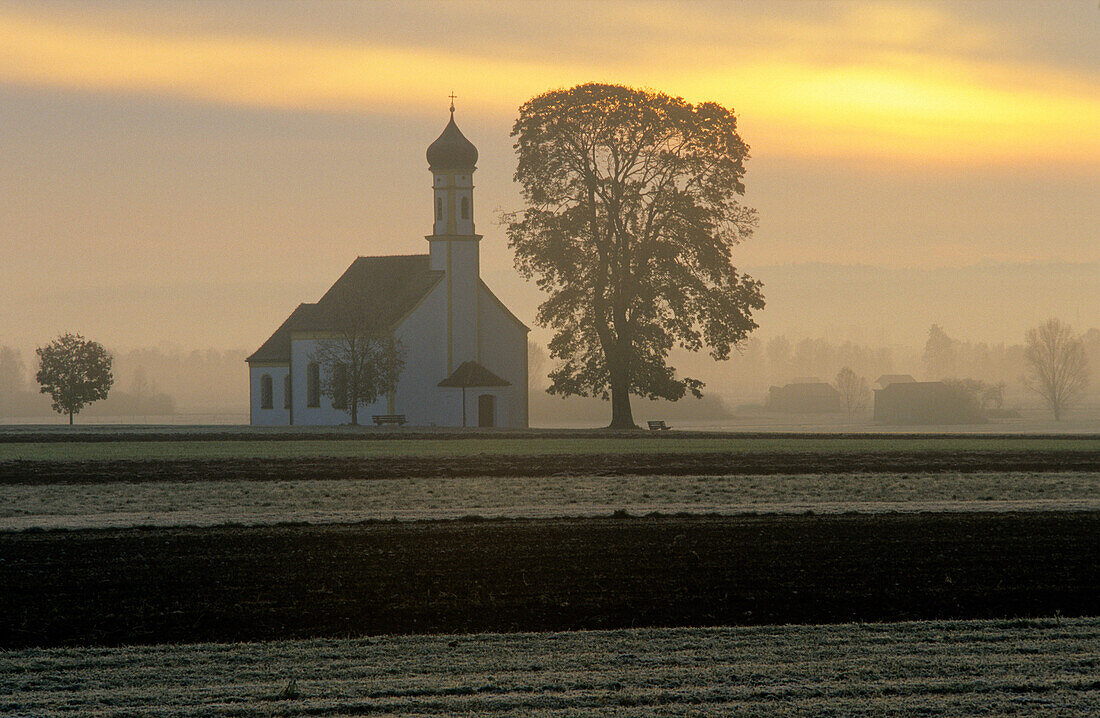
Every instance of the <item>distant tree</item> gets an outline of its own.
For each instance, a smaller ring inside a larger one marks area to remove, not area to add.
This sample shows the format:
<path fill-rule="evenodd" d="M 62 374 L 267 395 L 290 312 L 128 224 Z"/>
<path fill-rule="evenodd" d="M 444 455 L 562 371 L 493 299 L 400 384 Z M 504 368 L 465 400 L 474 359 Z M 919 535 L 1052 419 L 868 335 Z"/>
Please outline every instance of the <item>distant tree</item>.
<path fill-rule="evenodd" d="M 954 400 L 954 410 L 960 420 L 965 419 L 976 421 L 985 419 L 984 410 L 994 388 L 980 380 L 970 379 L 956 379 L 948 378 L 942 380 L 949 390 Z"/>
<path fill-rule="evenodd" d="M 133 370 L 132 380 L 129 385 L 129 391 L 116 390 L 107 402 L 90 410 L 97 414 L 131 415 L 135 416 L 168 415 L 175 413 L 175 399 L 168 394 L 159 392 L 156 382 L 147 378 L 147 373 L 144 367 L 139 366 Z"/>
<path fill-rule="evenodd" d="M 379 311 L 368 311 L 372 301 L 366 293 L 351 293 L 345 300 L 342 311 L 334 319 L 330 336 L 319 341 L 310 358 L 319 365 L 321 378 L 320 393 L 333 401 L 333 407 L 349 411 L 352 425 L 358 425 L 358 409 L 368 406 L 395 389 L 400 375 L 404 368 L 406 352 L 401 342 L 395 339 L 390 328 L 380 325 L 376 319 Z"/>
<path fill-rule="evenodd" d="M 701 398 L 702 381 L 688 377 L 678 378 L 666 359 L 674 345 L 694 352 L 706 347 L 715 359 L 722 360 L 757 327 L 751 313 L 764 307 L 760 283 L 739 273 L 730 260 L 733 246 L 750 236 L 756 224 L 755 211 L 738 203 L 748 148 L 737 133 L 735 113 L 715 103 L 692 104 L 664 94 L 615 85 L 586 84 L 533 97 L 522 106 L 512 132 L 519 159 L 515 177 L 521 186 L 527 209 L 504 217 L 517 269 L 550 296 L 538 310 L 538 323 L 556 329 L 548 348 L 558 365 L 549 373 L 551 394 L 593 396 L 611 400 L 612 428 L 634 428 L 630 395 L 677 401 L 687 393 Z"/>
<path fill-rule="evenodd" d="M 40 364 L 35 379 L 40 385 L 40 392 L 51 396 L 53 409 L 62 414 L 67 414 L 71 426 L 75 414 L 90 403 L 106 398 L 114 380 L 112 373 L 112 358 L 102 345 L 78 335 L 65 333 L 49 345 L 36 349 Z"/>
<path fill-rule="evenodd" d="M 786 336 L 781 335 L 768 341 L 765 350 L 769 372 L 769 379 L 776 383 L 781 383 L 789 379 L 793 370 L 792 347 Z"/>
<path fill-rule="evenodd" d="M 529 339 L 528 344 L 528 391 L 532 393 L 537 392 L 543 389 L 545 384 L 547 364 L 549 363 L 547 354 L 543 346 Z"/>
<path fill-rule="evenodd" d="M 988 384 L 982 383 L 979 393 L 979 403 L 982 410 L 995 409 L 1002 409 L 1004 405 L 1004 396 L 1007 382 L 1001 381 L 993 384 Z"/>
<path fill-rule="evenodd" d="M 1051 318 L 1037 327 L 1028 330 L 1025 336 L 1025 357 L 1029 373 L 1024 377 L 1024 385 L 1041 396 L 1051 410 L 1055 421 L 1060 420 L 1068 408 L 1080 397 L 1088 383 L 1089 367 L 1084 345 L 1081 339 L 1074 334 L 1070 326 L 1055 318 Z"/>
<path fill-rule="evenodd" d="M 841 397 L 841 401 L 846 410 L 849 421 L 856 412 L 866 409 L 870 404 L 872 395 L 866 378 L 858 375 L 850 368 L 845 366 L 837 374 L 835 380 L 835 386 Z"/>
<path fill-rule="evenodd" d="M 25 379 L 25 368 L 19 351 L 6 346 L 0 346 L 0 412 L 6 413 L 14 408 L 18 396 L 26 390 Z"/>
<path fill-rule="evenodd" d="M 134 370 L 133 378 L 130 389 L 130 393 L 140 401 L 155 394 L 155 385 L 150 384 L 146 376 L 145 368 L 139 367 Z"/>
<path fill-rule="evenodd" d="M 943 382 L 954 388 L 957 393 L 966 395 L 970 404 L 980 411 L 1003 408 L 1004 398 L 1004 393 L 1006 386 L 1005 381 L 991 384 L 980 380 L 967 378 L 968 379 L 948 379 Z"/>
<path fill-rule="evenodd" d="M 0 346 L 0 397 L 13 395 L 25 390 L 25 367 L 19 351 L 7 346 Z"/>
<path fill-rule="evenodd" d="M 954 375 L 956 358 L 955 349 L 956 342 L 937 324 L 933 324 L 929 330 L 929 335 L 924 348 L 922 359 L 928 377 L 935 379 L 943 379 Z"/>
<path fill-rule="evenodd" d="M 1100 367 L 1100 329 L 1094 328 L 1089 329 L 1082 334 L 1081 337 L 1089 367 Z"/>

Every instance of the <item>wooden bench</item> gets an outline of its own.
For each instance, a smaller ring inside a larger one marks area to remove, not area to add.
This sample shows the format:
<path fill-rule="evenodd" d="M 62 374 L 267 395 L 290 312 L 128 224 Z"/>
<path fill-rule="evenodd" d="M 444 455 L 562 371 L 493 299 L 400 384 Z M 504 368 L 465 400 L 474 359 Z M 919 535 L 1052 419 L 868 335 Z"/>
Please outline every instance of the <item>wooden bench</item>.
<path fill-rule="evenodd" d="M 647 421 L 648 427 L 651 431 L 669 430 L 671 428 L 662 420 L 652 421 Z"/>
<path fill-rule="evenodd" d="M 373 415 L 372 417 L 373 421 L 376 426 L 381 426 L 384 424 L 392 424 L 403 425 L 407 422 L 405 415 L 393 414 L 395 415 Z"/>

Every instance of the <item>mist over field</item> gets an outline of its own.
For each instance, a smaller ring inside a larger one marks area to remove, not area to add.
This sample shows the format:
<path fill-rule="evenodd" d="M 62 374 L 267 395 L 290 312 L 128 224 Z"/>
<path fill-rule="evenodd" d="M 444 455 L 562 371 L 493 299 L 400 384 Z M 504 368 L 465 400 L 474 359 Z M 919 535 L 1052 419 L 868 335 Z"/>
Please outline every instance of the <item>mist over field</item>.
<path fill-rule="evenodd" d="M 949 373 L 939 373 L 925 361 L 923 344 L 927 337 L 927 328 L 907 344 L 878 343 L 874 337 L 835 339 L 828 336 L 809 337 L 760 331 L 726 362 L 716 363 L 704 354 L 676 353 L 674 363 L 685 374 L 702 378 L 707 383 L 702 401 L 688 397 L 676 403 L 635 400 L 640 417 L 662 417 L 689 427 L 783 426 L 809 423 L 842 427 L 853 422 L 838 412 L 816 416 L 771 414 L 764 411 L 769 387 L 810 379 L 833 383 L 840 368 L 848 367 L 871 383 L 884 374 L 909 374 L 920 381 L 953 378 L 976 379 L 990 384 L 1005 383 L 1004 406 L 1021 411 L 1029 427 L 1056 429 L 1037 395 L 1027 389 L 1021 381 L 1026 371 L 1022 336 L 1006 342 L 971 341 L 954 335 L 954 362 Z M 168 344 L 156 347 L 115 351 L 116 387 L 107 400 L 92 405 L 81 414 L 89 422 L 243 423 L 247 421 L 248 391 L 245 357 L 250 350 L 189 350 Z M 600 426 L 606 423 L 607 403 L 595 398 L 561 398 L 545 394 L 551 362 L 543 345 L 533 341 L 530 347 L 531 426 L 560 427 Z M 0 422 L 60 422 L 63 418 L 50 411 L 47 397 L 37 393 L 33 384 L 33 349 L 22 351 L 0 344 Z M 1088 426 L 1100 420 L 1100 381 L 1094 381 L 1069 417 Z M 1100 329 L 1094 327 L 1081 331 L 1090 366 L 1100 367 Z M 864 427 L 870 419 L 868 407 L 854 421 Z M 1002 422 L 993 426 L 1013 427 Z"/>

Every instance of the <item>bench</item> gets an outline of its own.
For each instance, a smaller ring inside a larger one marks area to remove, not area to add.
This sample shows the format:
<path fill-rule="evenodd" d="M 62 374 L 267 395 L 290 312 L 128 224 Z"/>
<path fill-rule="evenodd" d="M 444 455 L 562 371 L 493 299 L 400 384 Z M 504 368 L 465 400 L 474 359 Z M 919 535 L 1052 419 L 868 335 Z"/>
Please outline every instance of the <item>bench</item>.
<path fill-rule="evenodd" d="M 395 414 L 393 415 L 373 415 L 372 417 L 373 421 L 376 426 L 381 426 L 384 424 L 392 424 L 403 425 L 407 422 L 405 415 Z"/>
<path fill-rule="evenodd" d="M 649 430 L 654 431 L 664 430 L 668 430 L 671 428 L 662 420 L 651 421 L 647 421 Z"/>

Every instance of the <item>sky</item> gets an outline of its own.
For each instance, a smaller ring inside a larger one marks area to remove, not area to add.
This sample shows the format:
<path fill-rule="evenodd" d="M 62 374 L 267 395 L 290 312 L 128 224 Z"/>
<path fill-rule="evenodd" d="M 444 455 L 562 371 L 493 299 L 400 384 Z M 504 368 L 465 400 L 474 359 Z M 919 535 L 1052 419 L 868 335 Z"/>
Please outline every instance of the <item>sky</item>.
<path fill-rule="evenodd" d="M 357 255 L 424 253 L 431 224 L 431 182 L 423 152 L 443 128 L 453 90 L 458 124 L 479 149 L 476 217 L 485 281 L 546 342 L 548 331 L 533 324 L 540 293 L 516 274 L 497 214 L 522 207 L 510 132 L 520 104 L 538 93 L 591 81 L 628 84 L 734 108 L 750 151 L 744 202 L 760 211 L 759 229 L 734 254 L 733 263 L 764 282 L 767 307 L 758 317 L 762 339 L 780 334 L 918 345 L 933 322 L 960 339 L 1019 344 L 1027 327 L 1057 315 L 1081 329 L 1100 325 L 1100 10 L 1095 0 L 1027 2 L 471 2 L 50 2 L 0 0 L 0 344 L 29 348 L 72 330 L 119 349 L 159 345 L 255 349 L 299 302 L 316 301 Z"/>

